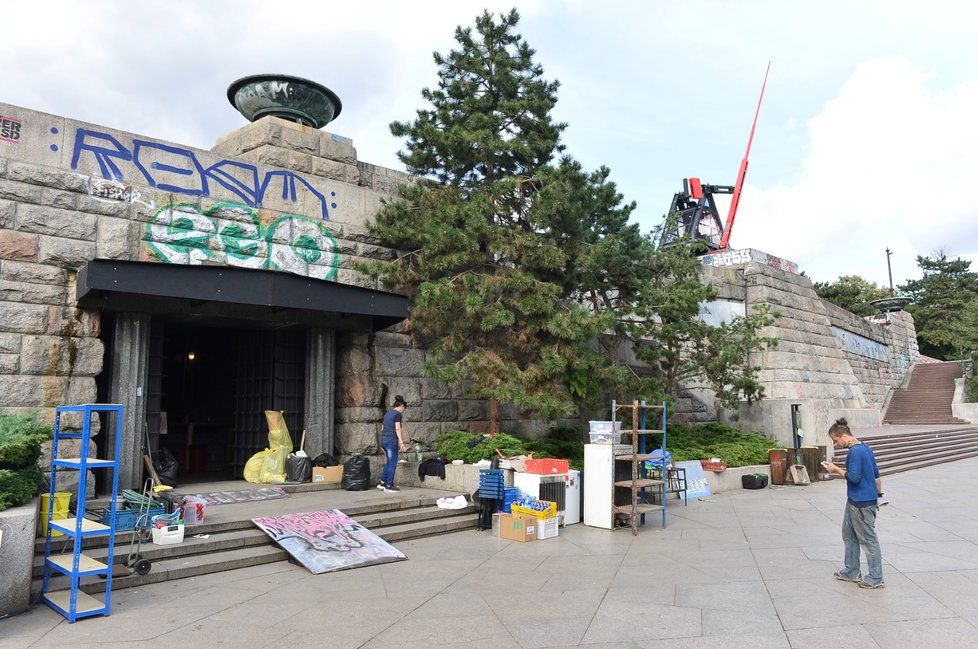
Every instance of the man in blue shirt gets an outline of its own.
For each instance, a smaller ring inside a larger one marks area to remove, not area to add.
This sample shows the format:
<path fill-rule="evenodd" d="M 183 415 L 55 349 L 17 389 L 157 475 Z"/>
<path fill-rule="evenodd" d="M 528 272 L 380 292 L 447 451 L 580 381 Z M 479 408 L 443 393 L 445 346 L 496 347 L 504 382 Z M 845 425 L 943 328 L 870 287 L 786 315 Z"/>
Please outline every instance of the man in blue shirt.
<path fill-rule="evenodd" d="M 878 497 L 882 495 L 878 469 L 873 451 L 853 436 L 845 419 L 840 417 L 830 428 L 828 432 L 835 446 L 849 449 L 843 469 L 830 462 L 823 462 L 823 466 L 830 472 L 845 477 L 847 484 L 847 501 L 842 524 L 842 534 L 845 546 L 845 562 L 844 569 L 833 574 L 837 579 L 858 583 L 859 587 L 873 589 L 884 587 L 882 572 L 882 552 L 875 529 L 875 524 L 878 507 Z M 868 575 L 862 579 L 860 572 L 860 545 L 865 553 L 868 566 Z"/>

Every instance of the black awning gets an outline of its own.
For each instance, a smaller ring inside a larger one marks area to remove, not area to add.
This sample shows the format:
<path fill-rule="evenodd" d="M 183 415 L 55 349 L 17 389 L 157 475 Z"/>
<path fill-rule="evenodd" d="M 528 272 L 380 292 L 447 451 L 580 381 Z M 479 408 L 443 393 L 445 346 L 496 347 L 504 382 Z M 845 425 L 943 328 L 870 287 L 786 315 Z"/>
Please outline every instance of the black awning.
<path fill-rule="evenodd" d="M 79 306 L 116 310 L 128 310 L 281 322 L 302 322 L 344 329 L 369 329 L 375 332 L 406 320 L 408 303 L 404 296 L 377 290 L 353 286 L 276 271 L 205 265 L 192 266 L 145 262 L 93 260 L 79 271 L 76 292 Z"/>

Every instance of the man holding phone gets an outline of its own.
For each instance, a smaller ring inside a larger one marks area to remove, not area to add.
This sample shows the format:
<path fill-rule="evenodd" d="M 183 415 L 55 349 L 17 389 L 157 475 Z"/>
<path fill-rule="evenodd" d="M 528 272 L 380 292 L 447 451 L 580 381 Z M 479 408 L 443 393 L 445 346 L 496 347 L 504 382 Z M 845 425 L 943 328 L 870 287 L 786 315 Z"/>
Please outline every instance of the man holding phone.
<path fill-rule="evenodd" d="M 830 462 L 821 463 L 827 471 L 845 477 L 847 484 L 847 501 L 842 524 L 842 534 L 845 546 L 845 564 L 843 570 L 833 574 L 839 580 L 858 583 L 860 588 L 876 589 L 885 587 L 882 574 L 882 552 L 875 529 L 875 524 L 878 507 L 878 499 L 882 494 L 878 467 L 872 450 L 853 436 L 845 418 L 839 418 L 828 431 L 834 445 L 849 449 L 843 469 Z M 868 566 L 868 575 L 862 579 L 860 572 L 860 546 L 865 553 Z"/>

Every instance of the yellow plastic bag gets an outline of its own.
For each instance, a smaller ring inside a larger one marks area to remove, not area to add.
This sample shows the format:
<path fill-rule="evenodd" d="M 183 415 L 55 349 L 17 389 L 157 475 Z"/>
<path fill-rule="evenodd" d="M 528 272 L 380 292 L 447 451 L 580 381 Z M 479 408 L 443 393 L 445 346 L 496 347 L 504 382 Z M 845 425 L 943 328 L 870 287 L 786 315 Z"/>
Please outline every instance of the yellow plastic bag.
<path fill-rule="evenodd" d="M 269 429 L 269 448 L 255 454 L 246 463 L 243 474 L 246 481 L 253 483 L 282 483 L 286 481 L 286 474 L 285 463 L 289 454 L 293 449 L 293 444 L 283 417 L 284 412 L 268 410 L 265 414 Z"/>

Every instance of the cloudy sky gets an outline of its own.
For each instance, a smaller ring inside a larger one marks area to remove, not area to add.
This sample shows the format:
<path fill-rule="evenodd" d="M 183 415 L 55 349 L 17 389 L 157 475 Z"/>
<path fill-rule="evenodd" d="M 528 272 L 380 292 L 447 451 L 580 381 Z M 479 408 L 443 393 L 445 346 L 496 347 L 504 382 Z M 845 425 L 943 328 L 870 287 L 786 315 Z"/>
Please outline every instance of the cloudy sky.
<path fill-rule="evenodd" d="M 732 184 L 742 155 L 766 62 L 774 61 L 732 245 L 757 248 L 798 262 L 817 281 L 853 273 L 886 283 L 885 246 L 892 248 L 895 282 L 917 275 L 914 256 L 942 250 L 978 261 L 978 48 L 975 44 L 978 4 L 972 2 L 744 1 L 613 1 L 359 2 L 47 2 L 6 3 L 0 23 L 1 101 L 205 148 L 244 122 L 225 99 L 226 85 L 243 75 L 275 71 L 310 77 L 334 89 L 344 101 L 343 114 L 326 129 L 353 138 L 361 160 L 396 167 L 399 142 L 388 133 L 391 120 L 411 118 L 420 101 L 419 90 L 435 80 L 431 52 L 449 50 L 455 25 L 468 22 L 485 7 L 498 12 L 516 4 L 523 15 L 521 29 L 550 76 L 562 81 L 557 117 L 570 123 L 565 138 L 569 151 L 588 166 L 608 165 L 626 198 L 638 201 L 637 217 L 647 230 L 658 222 L 684 177 L 697 176 L 710 183 Z"/>

